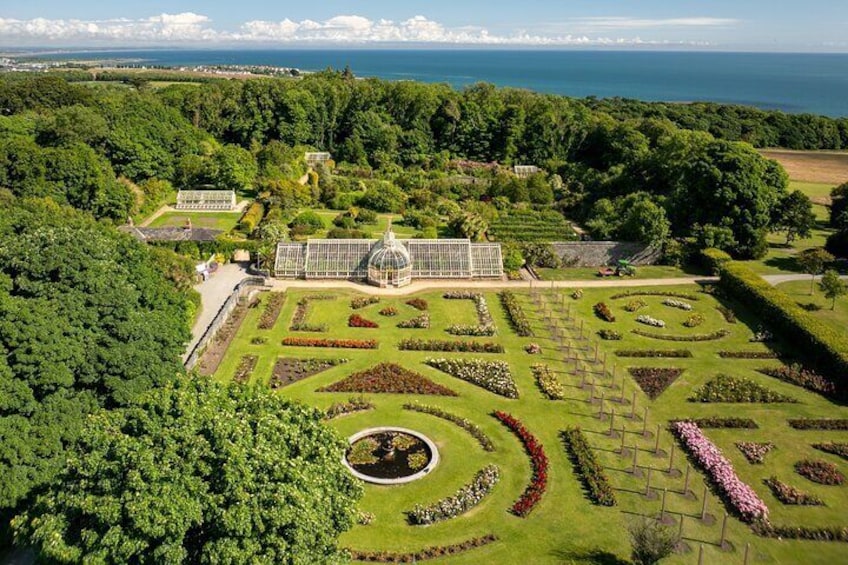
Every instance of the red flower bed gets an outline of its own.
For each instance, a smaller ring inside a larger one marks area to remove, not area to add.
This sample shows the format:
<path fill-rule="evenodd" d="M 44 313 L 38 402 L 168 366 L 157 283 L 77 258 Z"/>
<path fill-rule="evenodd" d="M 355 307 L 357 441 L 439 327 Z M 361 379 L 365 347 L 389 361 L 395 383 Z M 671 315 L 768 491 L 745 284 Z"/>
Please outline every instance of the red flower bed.
<path fill-rule="evenodd" d="M 355 328 L 379 328 L 378 324 L 361 316 L 358 314 L 351 314 L 348 320 L 348 326 Z"/>
<path fill-rule="evenodd" d="M 650 399 L 654 400 L 671 384 L 682 374 L 683 369 L 677 368 L 645 367 L 630 367 L 628 370 L 641 389 L 647 394 Z"/>
<path fill-rule="evenodd" d="M 377 349 L 379 343 L 375 340 L 339 339 L 313 338 L 303 337 L 290 337 L 283 338 L 281 344 L 285 346 L 319 347 L 334 348 L 363 349 Z"/>
<path fill-rule="evenodd" d="M 399 394 L 414 394 L 448 396 L 458 396 L 456 392 L 436 383 L 424 376 L 404 368 L 394 363 L 381 363 L 367 370 L 355 373 L 342 380 L 328 386 L 319 388 L 318 392 L 386 393 Z"/>
<path fill-rule="evenodd" d="M 546 489 L 547 483 L 549 462 L 542 445 L 535 436 L 530 433 L 519 420 L 507 413 L 500 411 L 495 411 L 493 415 L 519 437 L 529 455 L 533 472 L 531 482 L 517 501 L 512 505 L 511 512 L 520 517 L 526 517 L 540 500 Z"/>

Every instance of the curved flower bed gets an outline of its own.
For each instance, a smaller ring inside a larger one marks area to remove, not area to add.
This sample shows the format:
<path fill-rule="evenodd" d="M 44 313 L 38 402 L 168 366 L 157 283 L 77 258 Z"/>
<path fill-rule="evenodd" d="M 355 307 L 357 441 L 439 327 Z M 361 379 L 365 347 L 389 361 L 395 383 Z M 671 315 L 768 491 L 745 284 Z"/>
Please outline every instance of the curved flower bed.
<path fill-rule="evenodd" d="M 686 311 L 692 311 L 692 305 L 684 301 L 678 300 L 671 298 L 663 300 L 663 304 L 667 306 L 679 309 Z"/>
<path fill-rule="evenodd" d="M 517 335 L 524 337 L 530 337 L 534 335 L 528 319 L 524 311 L 513 292 L 506 290 L 499 293 L 500 300 L 510 320 L 511 324 Z"/>
<path fill-rule="evenodd" d="M 673 297 L 693 301 L 698 301 L 699 297 L 692 294 L 669 291 L 655 291 L 633 290 L 631 291 L 626 291 L 618 293 L 610 297 L 612 300 L 621 298 L 637 296 L 652 296 Z"/>
<path fill-rule="evenodd" d="M 704 436 L 697 424 L 690 421 L 678 421 L 671 424 L 671 429 L 681 442 L 683 446 L 706 472 L 727 501 L 739 514 L 745 522 L 768 521 L 768 508 L 751 487 L 739 479 L 735 472 L 731 463 L 724 457 L 719 448 Z"/>
<path fill-rule="evenodd" d="M 374 340 L 340 339 L 311 338 L 299 337 L 286 337 L 281 342 L 283 346 L 321 347 L 332 348 L 365 349 L 378 349 L 378 342 Z"/>
<path fill-rule="evenodd" d="M 431 415 L 451 422 L 463 429 L 476 439 L 484 451 L 491 452 L 495 451 L 494 444 L 481 428 L 469 420 L 451 413 L 445 411 L 438 407 L 434 406 L 410 403 L 402 405 L 404 409 L 414 411 Z"/>
<path fill-rule="evenodd" d="M 503 361 L 492 361 L 480 359 L 461 359 L 427 358 L 424 362 L 428 365 L 455 377 L 486 389 L 494 393 L 513 399 L 518 398 L 519 393 L 507 363 Z"/>
<path fill-rule="evenodd" d="M 565 429 L 562 434 L 566 447 L 589 494 L 590 499 L 596 504 L 606 506 L 616 506 L 616 499 L 614 491 L 600 463 L 595 456 L 585 435 L 579 427 Z"/>
<path fill-rule="evenodd" d="M 481 537 L 475 537 L 459 543 L 445 546 L 431 546 L 416 552 L 398 553 L 383 551 L 376 552 L 372 551 L 361 551 L 353 549 L 347 550 L 352 561 L 388 563 L 412 563 L 457 554 L 492 543 L 498 540 L 497 536 L 492 533 Z"/>
<path fill-rule="evenodd" d="M 453 495 L 426 506 L 417 505 L 407 513 L 409 522 L 414 525 L 427 525 L 454 518 L 466 512 L 481 502 L 489 494 L 500 479 L 500 471 L 496 465 L 489 465 L 478 471 L 470 483 L 463 486 Z"/>
<path fill-rule="evenodd" d="M 509 414 L 501 411 L 494 411 L 493 416 L 499 420 L 518 436 L 530 458 L 532 470 L 532 478 L 530 483 L 517 501 L 512 505 L 511 512 L 520 517 L 526 517 L 539 502 L 547 487 L 548 469 L 549 462 L 542 445 L 524 426 L 521 422 Z"/>

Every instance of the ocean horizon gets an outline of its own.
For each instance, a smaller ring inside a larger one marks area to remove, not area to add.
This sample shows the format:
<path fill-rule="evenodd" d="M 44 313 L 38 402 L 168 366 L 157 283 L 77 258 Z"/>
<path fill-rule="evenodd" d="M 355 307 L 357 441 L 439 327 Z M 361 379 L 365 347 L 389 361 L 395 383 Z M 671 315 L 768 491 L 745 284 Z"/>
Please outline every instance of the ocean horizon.
<path fill-rule="evenodd" d="M 304 71 L 317 71 L 329 67 L 341 69 L 348 65 L 356 76 L 443 83 L 460 88 L 479 82 L 581 98 L 594 96 L 600 98 L 620 97 L 649 101 L 684 102 L 706 101 L 750 106 L 793 113 L 810 113 L 836 117 L 848 117 L 848 53 L 774 53 L 752 52 L 566 50 L 544 49 L 424 49 L 316 48 L 292 49 L 67 49 L 33 54 L 29 57 L 56 60 L 98 60 L 121 61 L 153 66 L 254 65 L 294 67 Z"/>

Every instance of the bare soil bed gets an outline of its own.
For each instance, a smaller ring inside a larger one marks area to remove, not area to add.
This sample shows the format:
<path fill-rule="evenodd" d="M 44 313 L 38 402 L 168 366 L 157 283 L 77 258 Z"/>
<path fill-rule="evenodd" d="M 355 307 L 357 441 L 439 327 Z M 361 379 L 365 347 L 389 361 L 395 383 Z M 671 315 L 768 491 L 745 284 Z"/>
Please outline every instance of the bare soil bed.
<path fill-rule="evenodd" d="M 760 150 L 765 157 L 776 160 L 784 167 L 792 180 L 819 183 L 829 183 L 835 186 L 844 182 L 848 181 L 848 152 L 839 152 L 776 150 Z"/>

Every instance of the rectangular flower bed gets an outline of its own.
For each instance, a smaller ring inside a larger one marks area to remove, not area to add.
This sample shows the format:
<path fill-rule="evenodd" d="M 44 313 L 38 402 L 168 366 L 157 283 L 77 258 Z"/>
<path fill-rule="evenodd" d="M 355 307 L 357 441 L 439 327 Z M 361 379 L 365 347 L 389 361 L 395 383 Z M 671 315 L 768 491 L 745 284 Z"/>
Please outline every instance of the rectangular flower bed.
<path fill-rule="evenodd" d="M 792 419 L 788 420 L 790 427 L 800 430 L 839 430 L 843 431 L 848 430 L 848 419 L 824 419 L 803 418 L 799 419 Z"/>
<path fill-rule="evenodd" d="M 750 379 L 734 377 L 727 375 L 719 375 L 695 390 L 689 401 L 707 403 L 715 402 L 720 403 L 798 403 L 797 399 L 771 390 Z"/>
<path fill-rule="evenodd" d="M 481 342 L 466 340 L 461 341 L 453 340 L 438 340 L 404 339 L 399 342 L 398 348 L 401 350 L 418 351 L 453 352 L 488 353 L 503 353 L 504 349 L 502 345 L 491 342 Z"/>
<path fill-rule="evenodd" d="M 524 337 L 530 337 L 534 335 L 528 319 L 524 311 L 514 293 L 505 290 L 499 293 L 500 300 L 510 320 L 512 326 L 517 335 Z"/>
<path fill-rule="evenodd" d="M 579 427 L 574 427 L 563 430 L 562 435 L 568 452 L 576 468 L 577 473 L 586 487 L 590 498 L 595 504 L 606 506 L 616 506 L 616 499 L 614 491 L 600 463 L 591 448 L 585 435 Z"/>
<path fill-rule="evenodd" d="M 614 352 L 617 357 L 630 358 L 691 358 L 693 353 L 689 350 L 681 350 L 618 350 Z"/>
<path fill-rule="evenodd" d="M 718 489 L 726 501 L 739 515 L 746 522 L 768 521 L 768 508 L 752 488 L 741 480 L 736 474 L 731 463 L 725 458 L 719 448 L 712 443 L 701 431 L 696 423 L 689 421 L 679 421 L 672 424 L 671 429 L 674 434 L 680 441 L 685 450 L 691 455 L 699 466 L 704 469 L 713 483 Z"/>
<path fill-rule="evenodd" d="M 553 373 L 547 365 L 543 364 L 534 364 L 531 369 L 538 385 L 543 394 L 550 400 L 562 400 L 565 398 L 564 389 L 558 378 Z"/>
<path fill-rule="evenodd" d="M 334 348 L 363 349 L 378 349 L 378 342 L 375 340 L 339 339 L 314 338 L 289 336 L 283 339 L 281 343 L 284 346 L 319 347 Z"/>
<path fill-rule="evenodd" d="M 834 382 L 812 371 L 807 370 L 798 364 L 793 364 L 788 366 L 772 367 L 766 367 L 758 369 L 758 372 L 807 389 L 828 396 L 834 396 L 837 392 L 837 388 Z"/>
<path fill-rule="evenodd" d="M 285 302 L 286 296 L 285 292 L 271 292 L 269 295 L 268 300 L 258 323 L 257 328 L 263 330 L 267 330 L 273 328 L 277 320 Z"/>

